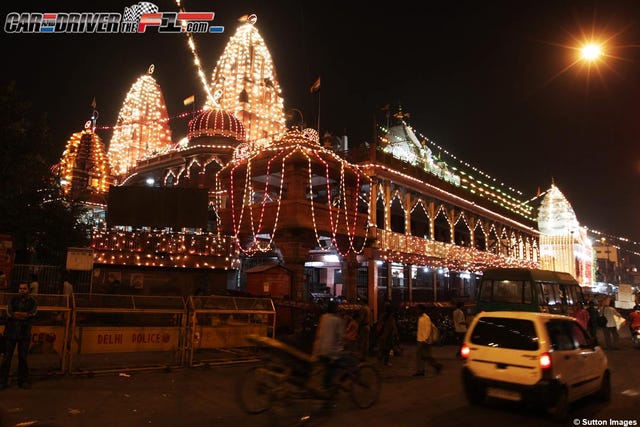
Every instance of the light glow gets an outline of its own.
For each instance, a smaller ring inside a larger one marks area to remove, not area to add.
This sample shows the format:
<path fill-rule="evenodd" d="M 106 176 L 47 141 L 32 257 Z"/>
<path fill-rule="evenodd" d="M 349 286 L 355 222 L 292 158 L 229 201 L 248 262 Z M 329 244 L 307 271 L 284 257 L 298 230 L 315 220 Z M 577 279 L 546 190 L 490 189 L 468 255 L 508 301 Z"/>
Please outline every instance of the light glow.
<path fill-rule="evenodd" d="M 601 46 L 597 44 L 593 43 L 589 43 L 581 48 L 581 54 L 582 58 L 588 61 L 593 61 L 599 58 L 603 54 Z"/>
<path fill-rule="evenodd" d="M 114 175 L 122 175 L 137 164 L 137 162 L 154 151 L 160 151 L 171 146 L 171 131 L 168 125 L 168 114 L 160 86 L 150 74 L 146 74 L 137 79 L 127 94 L 121 108 L 109 147 L 108 156 Z"/>

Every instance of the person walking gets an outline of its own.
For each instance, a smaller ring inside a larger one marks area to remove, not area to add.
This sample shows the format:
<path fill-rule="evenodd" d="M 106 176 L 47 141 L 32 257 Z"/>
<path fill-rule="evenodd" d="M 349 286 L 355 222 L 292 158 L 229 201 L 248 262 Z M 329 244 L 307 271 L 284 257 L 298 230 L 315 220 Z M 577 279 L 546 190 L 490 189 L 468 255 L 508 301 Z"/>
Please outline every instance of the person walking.
<path fill-rule="evenodd" d="M 606 346 L 607 349 L 615 350 L 619 350 L 618 343 L 619 339 L 618 330 L 616 322 L 616 317 L 621 317 L 620 313 L 614 308 L 614 300 L 610 299 L 605 304 L 602 309 L 602 315 L 606 318 L 607 322 L 604 328 L 604 334 Z"/>
<path fill-rule="evenodd" d="M 576 311 L 575 316 L 579 323 L 585 330 L 589 330 L 590 313 L 587 309 L 584 304 L 580 303 L 579 305 L 579 309 Z"/>
<path fill-rule="evenodd" d="M 589 300 L 587 307 L 587 310 L 589 314 L 588 330 L 592 338 L 597 345 L 598 342 L 597 335 L 598 325 L 598 321 L 599 313 L 595 305 L 593 300 Z"/>
<path fill-rule="evenodd" d="M 377 339 L 378 345 L 378 359 L 386 366 L 391 366 L 389 361 L 390 353 L 393 347 L 394 342 L 398 339 L 398 332 L 396 319 L 393 307 L 390 305 L 385 306 L 385 312 L 380 322 L 382 322 L 381 331 Z"/>
<path fill-rule="evenodd" d="M 27 283 L 19 283 L 18 295 L 11 298 L 6 309 L 7 321 L 4 331 L 4 335 L 6 342 L 6 350 L 0 365 L 0 390 L 6 388 L 8 384 L 11 362 L 15 348 L 18 347 L 18 385 L 22 388 L 30 388 L 29 377 L 29 372 L 27 359 L 29 346 L 31 341 L 31 319 L 37 314 L 38 308 L 37 299 L 29 294 L 29 288 Z"/>
<path fill-rule="evenodd" d="M 630 321 L 630 325 L 629 325 L 632 330 L 636 328 L 636 327 L 640 327 L 640 305 L 636 304 L 633 309 L 629 316 Z"/>
<path fill-rule="evenodd" d="M 465 335 L 467 331 L 467 326 L 466 317 L 463 308 L 465 303 L 459 300 L 456 304 L 456 308 L 453 312 L 454 331 L 456 336 L 456 342 L 458 346 L 458 349 L 456 353 L 456 358 L 461 358 L 460 352 L 460 348 L 464 340 Z"/>
<path fill-rule="evenodd" d="M 436 370 L 437 375 L 442 371 L 443 365 L 435 360 L 432 355 L 432 343 L 430 339 L 432 324 L 430 317 L 426 313 L 426 308 L 422 303 L 418 307 L 418 312 L 419 316 L 418 321 L 416 342 L 417 340 L 416 355 L 416 370 L 413 376 L 425 376 L 425 361 Z"/>
<path fill-rule="evenodd" d="M 364 360 L 368 357 L 370 345 L 371 321 L 371 312 L 367 298 L 362 297 L 360 302 L 361 304 L 357 318 L 359 326 L 358 331 L 358 351 L 362 360 Z"/>

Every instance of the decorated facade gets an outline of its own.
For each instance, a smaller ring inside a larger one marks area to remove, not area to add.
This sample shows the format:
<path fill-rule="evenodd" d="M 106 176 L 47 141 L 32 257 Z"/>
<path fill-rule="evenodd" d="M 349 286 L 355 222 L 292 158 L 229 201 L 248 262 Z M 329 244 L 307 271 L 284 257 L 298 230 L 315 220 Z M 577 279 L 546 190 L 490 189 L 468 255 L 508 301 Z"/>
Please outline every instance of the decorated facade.
<path fill-rule="evenodd" d="M 87 121 L 83 131 L 75 133 L 69 138 L 58 167 L 62 192 L 65 197 L 72 199 L 79 199 L 89 202 L 101 204 L 105 203 L 105 197 L 113 181 L 103 142 L 100 137 L 96 134 L 91 121 Z"/>
<path fill-rule="evenodd" d="M 194 269 L 225 272 L 228 289 L 245 291 L 244 272 L 257 265 L 273 262 L 283 264 L 291 274 L 290 300 L 305 301 L 322 292 L 352 300 L 367 296 L 374 310 L 386 299 L 401 303 L 432 302 L 471 299 L 477 278 L 488 267 L 540 267 L 542 263 L 535 207 L 519 193 L 452 155 L 410 126 L 401 113 L 391 126 L 378 126 L 378 138 L 370 144 L 359 144 L 340 154 L 320 144 L 316 130 L 285 126 L 283 98 L 271 56 L 255 25 L 255 18 L 248 18 L 230 39 L 208 83 L 206 105 L 189 120 L 187 138 L 172 145 L 158 86 L 144 75 L 140 84 L 152 88 L 147 103 L 125 101 L 125 105 L 148 105 L 146 116 L 141 108 L 128 107 L 119 117 L 109 153 L 121 186 L 203 187 L 208 190 L 209 225 L 203 230 L 104 228 L 96 231 L 92 244 L 96 252 L 96 263 L 104 270 Z M 185 285 L 182 292 L 191 293 L 194 287 Z M 579 274 L 591 267 L 580 264 Z"/>
<path fill-rule="evenodd" d="M 591 241 L 588 237 L 586 228 L 580 226 L 572 206 L 554 183 L 544 197 L 541 203 L 538 214 L 538 225 L 540 233 L 541 268 L 570 273 L 584 286 L 591 287 L 594 283 L 594 273 L 593 266 L 594 254 Z"/>
<path fill-rule="evenodd" d="M 118 117 L 108 149 L 108 156 L 113 173 L 117 176 L 121 176 L 127 173 L 142 157 L 161 150 L 171 145 L 171 133 L 168 122 L 168 114 L 160 86 L 152 76 L 155 67 L 151 66 L 148 73 L 138 78 L 125 97 Z"/>

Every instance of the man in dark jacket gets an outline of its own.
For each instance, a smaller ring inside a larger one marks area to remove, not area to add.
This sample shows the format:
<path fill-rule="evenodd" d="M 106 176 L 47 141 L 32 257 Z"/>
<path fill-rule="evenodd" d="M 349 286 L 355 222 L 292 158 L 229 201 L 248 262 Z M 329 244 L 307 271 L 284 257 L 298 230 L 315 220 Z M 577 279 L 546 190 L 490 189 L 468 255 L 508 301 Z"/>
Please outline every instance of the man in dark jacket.
<path fill-rule="evenodd" d="M 38 308 L 37 300 L 33 296 L 29 295 L 29 288 L 27 283 L 19 283 L 19 295 L 12 297 L 7 306 L 7 323 L 4 330 L 4 335 L 6 342 L 6 350 L 0 368 L 0 390 L 6 388 L 8 383 L 10 367 L 14 350 L 17 345 L 18 349 L 18 356 L 19 360 L 18 371 L 18 383 L 21 388 L 30 388 L 30 384 L 27 377 L 29 373 L 27 359 L 28 351 L 31 339 L 31 319 L 36 315 Z"/>

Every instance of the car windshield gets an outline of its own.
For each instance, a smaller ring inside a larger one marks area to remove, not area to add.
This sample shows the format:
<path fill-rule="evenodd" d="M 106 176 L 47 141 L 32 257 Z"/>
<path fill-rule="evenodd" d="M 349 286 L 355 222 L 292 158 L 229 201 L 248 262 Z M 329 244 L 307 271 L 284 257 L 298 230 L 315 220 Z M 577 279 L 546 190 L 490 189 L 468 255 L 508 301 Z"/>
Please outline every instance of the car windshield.
<path fill-rule="evenodd" d="M 516 319 L 497 317 L 483 317 L 477 323 L 471 335 L 471 342 L 474 344 L 493 347 L 497 347 L 521 350 L 536 350 L 539 348 L 538 339 L 533 321 L 523 319 Z"/>

